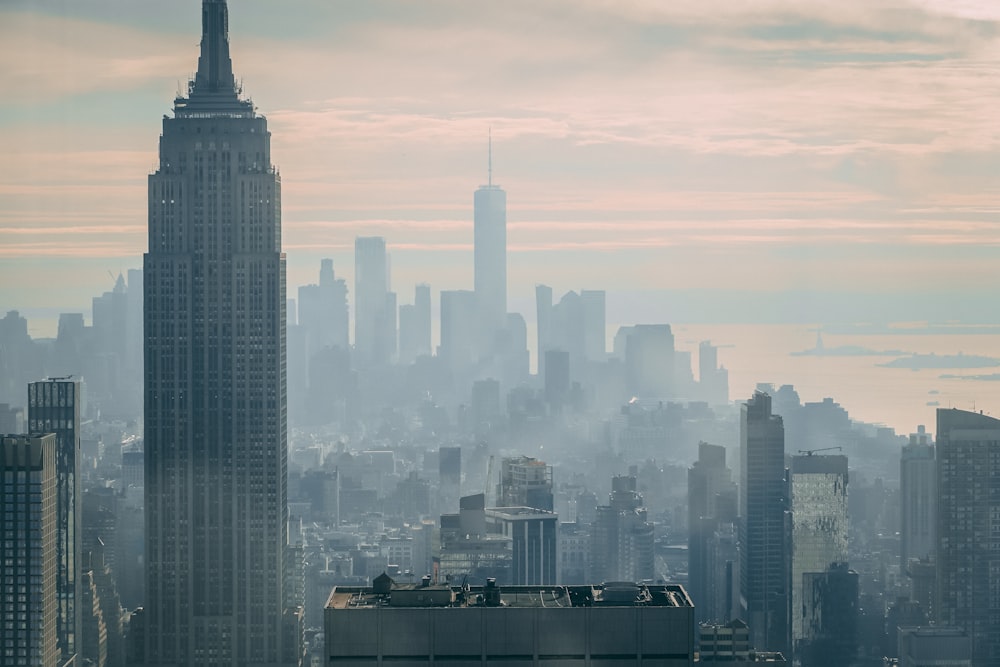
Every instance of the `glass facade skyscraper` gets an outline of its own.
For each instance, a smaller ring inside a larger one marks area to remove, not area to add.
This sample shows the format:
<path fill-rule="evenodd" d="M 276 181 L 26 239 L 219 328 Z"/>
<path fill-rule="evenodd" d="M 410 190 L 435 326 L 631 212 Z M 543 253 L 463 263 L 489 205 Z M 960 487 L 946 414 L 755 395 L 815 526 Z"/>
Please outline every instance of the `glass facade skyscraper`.
<path fill-rule="evenodd" d="M 758 392 L 742 407 L 741 428 L 740 521 L 740 602 L 750 629 L 752 645 L 759 650 L 788 652 L 790 641 L 789 614 L 790 561 L 789 546 L 790 518 L 788 511 L 788 485 L 784 460 L 784 427 L 782 418 L 771 411 L 771 396 Z"/>
<path fill-rule="evenodd" d="M 56 587 L 58 599 L 57 624 L 57 640 L 64 663 L 80 652 L 79 639 L 82 629 L 82 611 L 77 607 L 80 598 L 81 514 L 80 465 L 81 461 L 80 428 L 82 383 L 67 377 L 36 382 L 28 384 L 28 433 L 55 433 L 56 497 Z"/>
<path fill-rule="evenodd" d="M 828 456 L 804 455 L 791 458 L 792 557 L 791 562 L 792 589 L 791 596 L 793 648 L 798 652 L 798 642 L 809 638 L 808 629 L 804 624 L 805 575 L 826 573 L 831 565 L 846 566 L 848 558 L 848 458 L 842 455 Z"/>
<path fill-rule="evenodd" d="M 56 436 L 52 433 L 39 436 L 16 435 L 0 437 L 0 580 L 0 664 L 11 667 L 56 667 L 63 664 L 57 638 L 60 608 L 57 587 L 57 491 Z"/>

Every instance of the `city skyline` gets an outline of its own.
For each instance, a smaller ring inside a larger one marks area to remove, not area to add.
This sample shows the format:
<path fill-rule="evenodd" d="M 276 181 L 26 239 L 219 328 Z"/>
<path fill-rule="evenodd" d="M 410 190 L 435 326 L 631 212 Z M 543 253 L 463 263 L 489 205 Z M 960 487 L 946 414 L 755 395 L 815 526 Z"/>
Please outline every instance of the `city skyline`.
<path fill-rule="evenodd" d="M 630 2 L 624 6 L 597 1 L 497 7 L 476 3 L 443 3 L 419 9 L 391 2 L 364 5 L 304 2 L 291 14 L 259 2 L 243 2 L 234 21 L 237 76 L 252 72 L 246 93 L 259 100 L 281 100 L 268 116 L 278 136 L 275 161 L 290 178 L 284 194 L 290 285 L 306 284 L 320 258 L 330 256 L 352 284 L 351 247 L 355 236 L 384 235 L 392 247 L 396 287 L 403 294 L 420 281 L 455 289 L 472 288 L 472 207 L 467 191 L 487 182 L 487 133 L 494 136 L 494 176 L 511 194 L 508 225 L 511 305 L 528 302 L 534 283 L 554 284 L 561 291 L 591 280 L 610 290 L 746 287 L 752 290 L 876 291 L 901 297 L 927 290 L 969 302 L 997 280 L 994 188 L 988 178 L 1000 134 L 984 82 L 997 67 L 997 10 L 984 3 L 911 2 L 797 6 L 764 1 L 722 11 L 714 4 Z M 77 7 L 17 1 L 0 10 L 4 55 L 33 56 L 0 78 L 11 93 L 0 105 L 0 139 L 17 158 L 0 169 L 7 204 L 0 212 L 0 285 L 14 285 L 16 273 L 44 261 L 53 278 L 16 294 L 0 287 L 0 301 L 15 307 L 70 309 L 107 287 L 107 272 L 136 267 L 144 246 L 144 178 L 156 156 L 150 128 L 192 65 L 185 60 L 197 14 L 151 3 L 121 8 L 108 1 Z"/>

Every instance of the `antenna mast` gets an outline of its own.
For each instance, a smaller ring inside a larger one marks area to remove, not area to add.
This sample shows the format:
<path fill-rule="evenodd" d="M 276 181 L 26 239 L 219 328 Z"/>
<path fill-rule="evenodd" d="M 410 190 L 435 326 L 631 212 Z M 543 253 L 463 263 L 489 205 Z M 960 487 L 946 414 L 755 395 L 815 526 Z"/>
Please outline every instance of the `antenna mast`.
<path fill-rule="evenodd" d="M 488 186 L 492 188 L 492 141 L 491 126 L 490 126 L 488 135 L 489 139 L 488 160 Z"/>

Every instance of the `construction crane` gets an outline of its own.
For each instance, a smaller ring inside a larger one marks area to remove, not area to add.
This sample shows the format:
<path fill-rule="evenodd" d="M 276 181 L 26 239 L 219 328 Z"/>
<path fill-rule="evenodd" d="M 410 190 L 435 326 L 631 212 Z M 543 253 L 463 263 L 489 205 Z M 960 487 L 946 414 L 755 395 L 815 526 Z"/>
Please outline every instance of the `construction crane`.
<path fill-rule="evenodd" d="M 834 450 L 842 451 L 842 446 L 833 446 L 829 447 L 807 450 L 798 450 L 798 454 L 804 454 L 808 456 L 813 456 L 817 452 L 829 451 Z"/>

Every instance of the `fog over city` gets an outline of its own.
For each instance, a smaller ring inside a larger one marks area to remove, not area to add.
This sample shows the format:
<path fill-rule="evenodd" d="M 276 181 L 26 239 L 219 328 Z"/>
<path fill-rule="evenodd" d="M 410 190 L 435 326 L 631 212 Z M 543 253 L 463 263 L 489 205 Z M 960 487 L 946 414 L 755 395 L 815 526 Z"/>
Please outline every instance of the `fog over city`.
<path fill-rule="evenodd" d="M 981 667 L 1000 661 L 1000 573 L 989 558 L 1000 547 L 994 487 L 1000 408 L 1000 186 L 1000 95 L 1000 6 L 973 0 L 794 2 L 370 0 L 88 2 L 7 0 L 0 5 L 0 147 L 0 462 L 4 463 L 0 589 L 3 657 L 31 665 L 299 665 L 557 660 L 575 665 L 778 662 L 810 666 L 922 665 L 924 659 Z M 496 615 L 528 606 L 532 615 Z"/>

